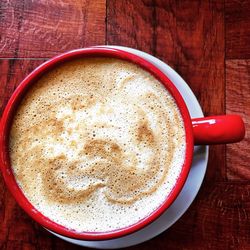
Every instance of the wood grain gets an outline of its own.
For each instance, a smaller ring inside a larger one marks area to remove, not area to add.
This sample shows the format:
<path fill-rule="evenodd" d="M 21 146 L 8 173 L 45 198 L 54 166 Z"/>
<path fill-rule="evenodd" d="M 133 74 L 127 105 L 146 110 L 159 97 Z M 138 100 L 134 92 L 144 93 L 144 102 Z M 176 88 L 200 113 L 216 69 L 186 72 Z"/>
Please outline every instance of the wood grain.
<path fill-rule="evenodd" d="M 108 0 L 107 3 L 107 35 L 106 33 L 107 44 L 116 45 L 126 46 L 138 49 L 146 52 L 150 52 L 154 51 L 153 44 L 154 37 L 155 31 L 154 27 L 155 17 L 155 9 L 153 1 L 145 1 L 141 0 L 135 1 L 131 0 L 125 1 Z"/>
<path fill-rule="evenodd" d="M 250 0 L 237 1 L 239 0 L 225 0 L 225 22 L 226 28 L 225 26 L 226 34 L 226 58 L 231 59 L 249 59 L 250 57 L 250 13 Z"/>
<path fill-rule="evenodd" d="M 0 81 L 1 85 L 0 92 L 0 114 L 2 114 L 3 109 L 7 103 L 7 102 L 17 86 L 31 71 L 44 62 L 44 60 L 25 60 L 3 59 L 5 60 L 0 60 Z"/>
<path fill-rule="evenodd" d="M 109 0 L 107 7 L 107 40 L 108 44 L 124 45 L 133 47 L 150 53 L 154 55 L 173 66 L 187 82 L 198 98 L 204 111 L 205 115 L 211 115 L 222 114 L 225 112 L 224 101 L 225 96 L 224 71 L 224 6 L 223 1 L 159 1 L 143 1 L 135 2 L 131 0 L 121 1 Z M 210 153 L 210 161 L 206 178 L 210 180 L 221 179 L 225 179 L 225 146 L 212 146 Z"/>
<path fill-rule="evenodd" d="M 250 119 L 249 121 L 250 113 L 250 60 L 228 60 L 226 63 L 226 107 L 227 113 L 233 113 L 240 114 L 245 121 L 246 129 L 246 136 L 244 140 L 240 143 L 235 144 L 227 145 L 227 178 L 230 180 L 235 180 L 239 181 L 250 180 L 250 147 L 249 149 L 250 141 Z"/>
<path fill-rule="evenodd" d="M 93 1 L 87 0 L 76 0 L 70 1 L 66 0 L 38 1 L 23 0 L 11 1 L 0 1 L 0 57 L 4 57 L 15 58 L 19 57 L 32 58 L 45 58 L 53 56 L 61 52 L 86 46 L 101 44 L 105 44 L 105 30 L 106 0 Z"/>
<path fill-rule="evenodd" d="M 211 146 L 210 150 L 208 170 L 204 183 L 195 201 L 181 219 L 168 230 L 157 237 L 140 245 L 128 248 L 132 250 L 168 249 L 172 250 L 187 249 L 246 250 L 250 249 L 250 208 L 249 135 L 250 123 L 249 119 L 250 81 L 249 1 L 224 0 L 213 1 L 141 0 L 136 1 L 130 0 L 73 0 L 47 1 L 15 0 L 11 1 L 3 0 L 0 4 L 0 59 L 0 72 L 0 115 L 13 90 L 27 74 L 47 58 L 63 51 L 84 46 L 107 43 L 132 47 L 148 52 L 166 62 L 182 75 L 196 95 L 206 115 L 229 113 L 240 113 L 246 122 L 247 136 L 243 143 L 226 146 Z M 16 203 L 6 188 L 0 175 L 0 250 L 33 250 L 42 249 L 54 250 L 86 249 L 68 243 L 53 236 L 26 215 Z M 225 54 L 227 59 L 236 58 L 241 60 L 225 60 Z"/>

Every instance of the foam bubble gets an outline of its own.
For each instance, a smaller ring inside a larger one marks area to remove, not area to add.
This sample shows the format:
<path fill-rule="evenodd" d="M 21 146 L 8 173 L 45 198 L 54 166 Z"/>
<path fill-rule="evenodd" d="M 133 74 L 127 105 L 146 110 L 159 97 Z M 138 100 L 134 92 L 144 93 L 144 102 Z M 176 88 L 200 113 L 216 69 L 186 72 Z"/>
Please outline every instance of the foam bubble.
<path fill-rule="evenodd" d="M 170 192 L 181 170 L 185 153 L 185 134 L 180 113 L 172 97 L 161 84 L 151 75 L 135 65 L 118 59 L 98 58 L 76 60 L 65 63 L 42 77 L 31 89 L 22 102 L 14 119 L 10 135 L 10 153 L 13 170 L 19 185 L 32 204 L 47 217 L 60 224 L 77 231 L 103 231 L 112 230 L 128 226 L 147 216 L 160 206 Z"/>

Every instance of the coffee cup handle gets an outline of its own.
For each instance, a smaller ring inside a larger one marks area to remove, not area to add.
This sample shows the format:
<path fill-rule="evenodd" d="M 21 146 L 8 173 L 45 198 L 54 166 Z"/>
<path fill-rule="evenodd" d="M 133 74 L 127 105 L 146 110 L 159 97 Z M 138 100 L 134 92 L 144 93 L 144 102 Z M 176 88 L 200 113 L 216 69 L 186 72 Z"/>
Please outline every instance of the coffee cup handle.
<path fill-rule="evenodd" d="M 221 116 L 213 116 L 201 118 L 196 118 L 192 119 L 193 130 L 194 138 L 194 145 L 222 144 L 239 142 L 244 138 L 245 134 L 245 127 L 244 123 L 242 119 L 239 115 L 223 115 Z"/>

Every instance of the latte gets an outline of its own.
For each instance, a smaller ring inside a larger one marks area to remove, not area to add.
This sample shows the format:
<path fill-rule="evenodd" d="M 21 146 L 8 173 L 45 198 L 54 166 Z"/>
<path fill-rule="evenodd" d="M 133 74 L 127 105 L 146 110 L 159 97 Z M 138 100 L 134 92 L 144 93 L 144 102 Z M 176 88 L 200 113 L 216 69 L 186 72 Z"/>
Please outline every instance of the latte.
<path fill-rule="evenodd" d="M 13 120 L 9 144 L 11 164 L 16 179 L 22 191 L 34 207 L 51 220 L 68 228 L 78 231 L 104 232 L 122 228 L 133 224 L 149 215 L 163 203 L 175 184 L 181 170 L 185 156 L 185 133 L 183 121 L 179 110 L 173 98 L 161 83 L 151 74 L 134 64 L 123 60 L 108 58 L 84 58 L 64 63 L 42 76 L 27 93 L 20 105 Z"/>

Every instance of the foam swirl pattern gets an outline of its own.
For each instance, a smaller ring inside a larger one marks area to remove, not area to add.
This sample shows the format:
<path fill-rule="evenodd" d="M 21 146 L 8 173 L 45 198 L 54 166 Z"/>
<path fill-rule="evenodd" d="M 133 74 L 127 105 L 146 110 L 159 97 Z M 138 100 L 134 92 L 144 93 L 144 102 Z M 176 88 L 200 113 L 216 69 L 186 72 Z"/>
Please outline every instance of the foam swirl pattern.
<path fill-rule="evenodd" d="M 180 171 L 185 153 L 185 135 L 181 115 L 172 97 L 161 84 L 151 75 L 132 63 L 116 59 L 100 58 L 80 59 L 65 63 L 43 76 L 28 92 L 17 111 L 12 125 L 9 144 L 12 168 L 19 185 L 26 196 L 37 209 L 52 220 L 60 224 L 77 231 L 107 231 L 128 226 L 147 216 L 162 203 L 171 190 Z"/>

